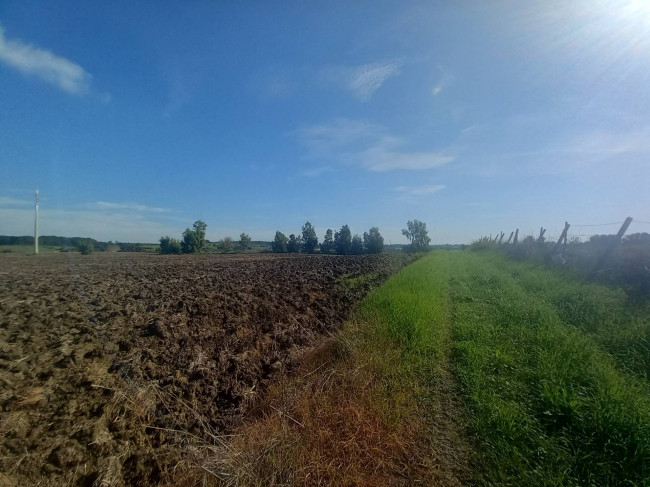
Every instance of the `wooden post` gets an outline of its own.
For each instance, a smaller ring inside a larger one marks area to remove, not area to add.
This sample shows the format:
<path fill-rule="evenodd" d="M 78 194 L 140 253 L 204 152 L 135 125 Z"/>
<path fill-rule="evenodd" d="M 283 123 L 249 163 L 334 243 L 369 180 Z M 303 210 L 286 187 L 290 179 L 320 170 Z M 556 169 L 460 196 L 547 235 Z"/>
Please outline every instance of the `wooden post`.
<path fill-rule="evenodd" d="M 515 232 L 513 244 L 515 244 L 515 246 L 518 242 L 518 237 L 519 229 L 517 228 Z"/>
<path fill-rule="evenodd" d="M 571 225 L 567 222 L 565 222 L 565 226 L 563 231 L 556 245 L 553 250 L 553 252 L 557 251 L 564 241 L 565 244 L 566 243 L 568 231 Z"/>
<path fill-rule="evenodd" d="M 547 230 L 542 227 L 540 229 L 540 234 L 538 238 L 538 240 L 540 243 L 543 242 L 544 236 L 546 231 Z"/>
<path fill-rule="evenodd" d="M 501 245 L 505 234 L 503 233 L 505 232 L 501 232 L 500 235 L 498 242 L 498 245 Z"/>
<path fill-rule="evenodd" d="M 506 244 L 510 244 L 511 241 L 513 237 L 514 233 L 514 231 L 512 232 L 511 233 L 507 242 L 506 243 Z"/>
<path fill-rule="evenodd" d="M 623 237 L 633 220 L 632 217 L 627 217 L 619 231 L 612 242 L 605 251 L 592 272 L 596 272 L 601 269 L 611 255 L 614 251 L 621 241 Z"/>

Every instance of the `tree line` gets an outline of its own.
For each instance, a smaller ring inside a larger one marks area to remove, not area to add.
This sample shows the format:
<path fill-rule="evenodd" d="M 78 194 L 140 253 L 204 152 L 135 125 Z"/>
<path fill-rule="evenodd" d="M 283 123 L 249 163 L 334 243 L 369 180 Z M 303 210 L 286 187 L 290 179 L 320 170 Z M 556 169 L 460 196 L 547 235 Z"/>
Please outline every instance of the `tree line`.
<path fill-rule="evenodd" d="M 186 228 L 182 235 L 182 239 L 177 239 L 166 236 L 160 237 L 160 254 L 182 254 L 199 253 L 205 251 L 209 241 L 205 239 L 207 224 L 201 220 L 194 221 L 193 228 Z M 225 252 L 229 252 L 238 247 L 239 250 L 244 251 L 251 248 L 252 238 L 245 233 L 241 233 L 239 242 L 235 242 L 231 237 L 226 237 L 218 242 L 219 248 Z"/>
<path fill-rule="evenodd" d="M 271 251 L 275 253 L 314 253 L 346 255 L 375 254 L 384 252 L 384 239 L 377 227 L 373 227 L 361 235 L 357 234 L 353 235 L 348 225 L 344 225 L 337 231 L 327 229 L 321 242 L 319 242 L 315 229 L 308 220 L 302 227 L 300 235 L 290 234 L 288 238 L 283 232 L 276 231 L 274 239 L 271 244 Z M 192 227 L 185 230 L 180 240 L 166 236 L 160 237 L 160 253 L 164 254 L 199 253 L 205 250 L 207 241 L 205 237 L 207 224 L 201 220 L 197 220 Z M 425 223 L 417 220 L 407 221 L 407 228 L 402 230 L 402 234 L 408 238 L 410 242 L 405 251 L 427 251 L 430 241 Z M 226 237 L 218 243 L 222 251 L 227 252 L 234 250 L 237 245 L 241 251 L 245 251 L 251 247 L 251 238 L 243 232 L 237 244 L 231 237 Z"/>
<path fill-rule="evenodd" d="M 353 255 L 366 254 L 376 254 L 384 251 L 384 239 L 377 227 L 372 227 L 368 232 L 364 232 L 362 236 L 358 234 L 353 235 L 348 225 L 343 225 L 337 232 L 330 229 L 326 230 L 323 240 L 319 243 L 315 230 L 310 222 L 305 222 L 300 235 L 290 234 L 288 238 L 281 231 L 276 231 L 275 237 L 272 243 L 272 251 L 278 253 L 315 253 L 317 248 L 323 254 Z M 408 238 L 411 244 L 404 250 L 411 251 L 427 251 L 430 241 L 425 223 L 418 220 L 413 220 L 407 222 L 407 228 L 402 230 L 402 234 Z"/>
<path fill-rule="evenodd" d="M 324 254 L 354 255 L 367 253 L 372 254 L 384 252 L 384 240 L 377 227 L 373 227 L 361 236 L 357 234 L 353 236 L 348 225 L 343 225 L 336 233 L 331 229 L 327 229 L 322 242 L 319 243 L 315 230 L 310 222 L 305 222 L 300 235 L 290 234 L 288 238 L 281 231 L 276 231 L 275 237 L 272 243 L 272 252 L 279 253 L 315 253 L 317 249 Z"/>

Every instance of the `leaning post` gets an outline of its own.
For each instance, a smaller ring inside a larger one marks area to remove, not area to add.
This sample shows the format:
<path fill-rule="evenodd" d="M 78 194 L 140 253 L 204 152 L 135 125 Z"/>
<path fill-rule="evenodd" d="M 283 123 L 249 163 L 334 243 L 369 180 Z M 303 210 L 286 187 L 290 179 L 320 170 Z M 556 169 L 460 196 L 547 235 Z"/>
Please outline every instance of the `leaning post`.
<path fill-rule="evenodd" d="M 613 242 L 609 245 L 601 257 L 597 264 L 593 270 L 594 273 L 600 270 L 604 265 L 615 249 L 620 243 L 622 239 L 633 220 L 633 217 L 627 217 L 615 237 Z"/>

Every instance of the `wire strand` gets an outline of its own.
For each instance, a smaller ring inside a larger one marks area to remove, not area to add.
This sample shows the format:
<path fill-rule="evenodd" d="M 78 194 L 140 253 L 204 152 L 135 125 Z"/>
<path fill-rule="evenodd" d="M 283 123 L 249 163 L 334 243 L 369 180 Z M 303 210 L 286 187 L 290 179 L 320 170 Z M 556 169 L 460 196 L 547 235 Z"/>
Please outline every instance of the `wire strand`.
<path fill-rule="evenodd" d="M 593 224 L 573 224 L 570 226 L 577 227 L 591 227 L 608 226 L 613 225 L 622 224 L 625 222 L 611 222 L 613 223 Z"/>

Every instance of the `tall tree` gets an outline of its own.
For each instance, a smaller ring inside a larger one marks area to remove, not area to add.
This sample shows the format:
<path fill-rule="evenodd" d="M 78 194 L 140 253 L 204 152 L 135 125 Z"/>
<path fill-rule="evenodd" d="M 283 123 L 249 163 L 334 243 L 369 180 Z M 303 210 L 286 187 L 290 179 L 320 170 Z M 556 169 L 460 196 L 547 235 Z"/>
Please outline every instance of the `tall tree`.
<path fill-rule="evenodd" d="M 196 220 L 193 225 L 193 229 L 187 228 L 182 235 L 181 248 L 183 253 L 194 253 L 201 252 L 205 245 L 205 236 L 207 224 L 201 220 Z"/>
<path fill-rule="evenodd" d="M 415 219 L 407 222 L 407 228 L 402 230 L 402 234 L 408 238 L 411 243 L 410 247 L 412 251 L 424 251 L 428 250 L 428 247 L 431 240 L 428 236 L 428 232 L 425 223 Z"/>
<path fill-rule="evenodd" d="M 332 229 L 328 229 L 325 234 L 323 241 L 320 246 L 321 253 L 329 254 L 333 252 L 335 248 L 334 246 L 333 233 Z"/>
<path fill-rule="evenodd" d="M 369 231 L 364 233 L 364 245 L 367 253 L 374 254 L 383 252 L 384 248 L 384 240 L 377 227 L 372 227 Z"/>
<path fill-rule="evenodd" d="M 245 233 L 241 233 L 239 243 L 240 250 L 244 251 L 249 249 L 250 247 L 251 249 L 251 237 L 249 236 Z"/>
<path fill-rule="evenodd" d="M 272 251 L 276 253 L 283 253 L 287 252 L 288 239 L 282 232 L 276 231 L 275 237 L 272 243 Z"/>
<path fill-rule="evenodd" d="M 197 246 L 196 239 L 194 231 L 188 228 L 183 232 L 181 243 L 182 253 L 195 253 L 197 250 Z"/>
<path fill-rule="evenodd" d="M 314 253 L 316 248 L 318 245 L 318 239 L 315 230 L 308 220 L 302 227 L 302 239 L 301 244 L 303 252 Z"/>
<path fill-rule="evenodd" d="M 287 251 L 290 253 L 298 253 L 300 252 L 301 244 L 301 238 L 296 236 L 295 234 L 290 234 L 289 239 L 287 246 Z"/>
<path fill-rule="evenodd" d="M 334 244 L 335 248 L 337 254 L 342 255 L 349 254 L 351 251 L 351 232 L 348 225 L 343 225 L 339 231 L 335 232 L 334 240 Z"/>
<path fill-rule="evenodd" d="M 195 236 L 196 250 L 197 252 L 201 252 L 205 246 L 205 238 L 206 234 L 207 224 L 201 220 L 196 220 L 193 225 L 193 228 Z"/>
<path fill-rule="evenodd" d="M 360 255 L 364 253 L 364 245 L 363 240 L 361 236 L 357 234 L 355 234 L 352 238 L 351 242 L 350 253 L 351 253 L 355 255 Z"/>

